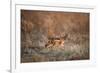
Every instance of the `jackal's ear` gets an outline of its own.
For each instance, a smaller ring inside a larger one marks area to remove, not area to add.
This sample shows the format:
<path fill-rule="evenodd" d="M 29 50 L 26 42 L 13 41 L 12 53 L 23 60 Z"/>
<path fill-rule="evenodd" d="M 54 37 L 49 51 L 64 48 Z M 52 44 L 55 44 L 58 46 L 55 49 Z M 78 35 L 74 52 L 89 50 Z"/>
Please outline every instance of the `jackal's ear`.
<path fill-rule="evenodd" d="M 64 34 L 66 35 L 63 37 L 63 38 L 65 41 L 68 36 L 68 34 Z"/>

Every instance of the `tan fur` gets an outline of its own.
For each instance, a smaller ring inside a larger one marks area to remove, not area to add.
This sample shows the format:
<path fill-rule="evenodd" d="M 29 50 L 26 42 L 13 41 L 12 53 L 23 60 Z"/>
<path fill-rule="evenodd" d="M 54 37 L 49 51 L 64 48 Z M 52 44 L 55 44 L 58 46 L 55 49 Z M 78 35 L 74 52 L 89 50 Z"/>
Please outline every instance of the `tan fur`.
<path fill-rule="evenodd" d="M 51 47 L 63 47 L 64 45 L 64 40 L 49 40 L 47 44 L 44 46 L 48 48 Z"/>
<path fill-rule="evenodd" d="M 55 38 L 49 38 L 48 43 L 44 46 L 48 48 L 51 47 L 63 47 L 64 46 L 64 42 L 68 35 L 67 34 L 63 37 Z"/>

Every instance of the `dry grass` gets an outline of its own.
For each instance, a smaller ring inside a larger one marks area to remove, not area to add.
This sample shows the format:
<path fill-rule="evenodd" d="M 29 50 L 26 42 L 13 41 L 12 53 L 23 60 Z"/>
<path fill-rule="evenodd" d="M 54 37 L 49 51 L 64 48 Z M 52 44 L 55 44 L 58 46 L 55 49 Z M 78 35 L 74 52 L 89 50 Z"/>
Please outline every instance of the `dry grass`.
<path fill-rule="evenodd" d="M 47 48 L 43 47 L 37 48 L 28 48 L 24 49 L 24 53 L 22 55 L 21 62 L 25 63 L 28 62 L 43 62 L 47 61 L 45 62 L 50 61 L 60 61 L 75 60 L 82 60 L 89 59 L 89 39 L 88 35 L 84 34 L 80 34 L 74 33 L 76 34 L 72 33 L 74 34 L 69 34 L 69 38 L 67 39 L 66 40 L 64 45 L 66 46 L 62 47 L 55 47 Z"/>
<path fill-rule="evenodd" d="M 62 12 L 48 11 L 44 11 L 26 10 L 21 10 L 21 61 L 22 63 L 33 62 L 57 61 L 61 61 L 76 60 L 82 60 L 89 59 L 89 48 L 90 50 L 89 43 L 89 18 L 90 14 L 88 13 L 70 12 Z M 64 35 L 64 34 L 68 34 L 68 38 L 67 36 L 66 41 L 64 38 L 64 47 L 60 47 L 56 46 L 54 48 L 54 46 L 46 48 L 45 46 L 47 43 L 49 39 L 47 38 L 52 37 L 60 37 Z"/>

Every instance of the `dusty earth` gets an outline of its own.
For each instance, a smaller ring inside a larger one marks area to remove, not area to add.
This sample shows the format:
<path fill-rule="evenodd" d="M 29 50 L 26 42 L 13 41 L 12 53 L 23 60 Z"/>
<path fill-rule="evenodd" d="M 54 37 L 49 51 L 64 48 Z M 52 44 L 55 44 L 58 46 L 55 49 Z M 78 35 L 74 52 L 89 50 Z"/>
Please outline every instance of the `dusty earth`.
<path fill-rule="evenodd" d="M 34 62 L 40 62 L 55 61 L 59 61 L 76 60 L 85 60 L 89 59 L 89 49 L 90 51 L 89 44 L 89 13 L 83 13 L 67 12 L 63 12 L 43 11 L 25 10 L 21 10 L 21 63 Z M 58 46 L 45 47 L 45 44 L 48 43 L 49 38 L 51 37 L 56 38 L 56 37 L 60 38 L 65 35 L 66 34 L 68 35 L 64 41 L 64 46 L 60 46 L 60 44 L 58 44 Z"/>

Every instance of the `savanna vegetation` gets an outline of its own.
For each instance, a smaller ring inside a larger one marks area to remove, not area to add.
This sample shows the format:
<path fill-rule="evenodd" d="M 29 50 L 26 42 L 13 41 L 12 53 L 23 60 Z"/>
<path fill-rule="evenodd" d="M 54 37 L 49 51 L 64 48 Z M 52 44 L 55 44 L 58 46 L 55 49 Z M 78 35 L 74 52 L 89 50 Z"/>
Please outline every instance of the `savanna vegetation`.
<path fill-rule="evenodd" d="M 60 61 L 77 60 L 85 60 L 89 59 L 89 49 L 90 51 L 89 42 L 89 13 L 85 13 L 71 12 L 59 12 L 47 11 L 43 11 L 25 10 L 21 10 L 21 61 L 22 63 L 33 62 L 39 62 L 56 61 Z"/>

